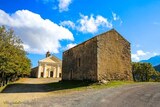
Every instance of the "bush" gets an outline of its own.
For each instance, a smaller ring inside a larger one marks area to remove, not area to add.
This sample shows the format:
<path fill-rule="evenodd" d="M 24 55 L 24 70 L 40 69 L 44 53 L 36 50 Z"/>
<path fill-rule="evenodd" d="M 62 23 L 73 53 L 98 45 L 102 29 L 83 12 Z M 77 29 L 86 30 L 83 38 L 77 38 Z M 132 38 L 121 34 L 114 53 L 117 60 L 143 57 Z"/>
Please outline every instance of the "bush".
<path fill-rule="evenodd" d="M 150 63 L 145 63 L 135 62 L 133 63 L 132 64 L 132 72 L 134 81 L 143 81 L 141 82 L 148 81 L 157 81 L 157 80 L 159 77 L 157 73 Z"/>

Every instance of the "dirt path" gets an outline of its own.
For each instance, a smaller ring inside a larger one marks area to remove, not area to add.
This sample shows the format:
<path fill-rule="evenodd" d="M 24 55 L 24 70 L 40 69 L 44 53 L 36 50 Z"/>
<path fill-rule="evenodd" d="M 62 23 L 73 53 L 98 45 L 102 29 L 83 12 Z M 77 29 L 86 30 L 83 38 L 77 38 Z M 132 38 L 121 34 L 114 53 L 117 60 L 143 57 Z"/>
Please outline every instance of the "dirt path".
<path fill-rule="evenodd" d="M 142 84 L 135 84 L 123 86 L 116 88 L 112 88 L 97 90 L 88 91 L 75 93 L 73 94 L 63 95 L 55 97 L 55 96 L 46 97 L 32 100 L 33 101 L 28 101 L 24 102 L 17 106 L 30 107 L 160 107 L 160 83 L 144 83 Z"/>
<path fill-rule="evenodd" d="M 2 92 L 1 94 L 0 92 L 0 107 L 11 106 L 15 105 L 15 106 L 20 103 L 28 100 L 33 100 L 39 98 L 46 97 L 44 96 L 49 96 L 49 93 L 47 89 L 48 88 L 46 84 L 48 83 L 55 82 L 59 81 L 59 79 L 48 78 L 44 79 L 43 78 L 39 79 L 33 78 L 24 78 L 22 79 L 21 79 L 15 83 L 7 86 Z"/>

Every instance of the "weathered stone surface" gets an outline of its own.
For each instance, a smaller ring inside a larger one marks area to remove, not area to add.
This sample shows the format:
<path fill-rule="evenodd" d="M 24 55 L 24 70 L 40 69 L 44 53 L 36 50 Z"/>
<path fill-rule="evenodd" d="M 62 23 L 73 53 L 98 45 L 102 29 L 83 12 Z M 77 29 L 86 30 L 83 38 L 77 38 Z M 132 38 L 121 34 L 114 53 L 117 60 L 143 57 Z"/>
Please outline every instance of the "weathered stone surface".
<path fill-rule="evenodd" d="M 131 75 L 131 60 L 130 43 L 125 40 L 121 35 L 114 30 L 112 30 L 108 32 L 100 35 L 98 36 L 97 37 L 97 56 L 98 76 L 98 80 L 103 80 L 101 79 L 108 80 L 129 80 L 132 78 Z"/>
<path fill-rule="evenodd" d="M 38 66 L 31 69 L 31 71 L 30 76 L 36 78 L 38 74 Z"/>
<path fill-rule="evenodd" d="M 114 30 L 111 30 L 107 32 L 97 36 L 72 48 L 68 50 L 63 53 L 62 70 L 62 79 L 65 80 L 89 80 L 96 81 L 107 80 L 105 81 L 114 80 L 132 80 L 131 69 L 131 60 L 130 47 L 130 43 L 122 37 L 119 33 Z"/>
<path fill-rule="evenodd" d="M 77 46 L 70 49 L 71 50 L 66 51 L 63 53 L 62 68 L 62 79 L 65 80 L 93 80 L 91 81 L 97 80 L 97 38 L 93 38 Z"/>

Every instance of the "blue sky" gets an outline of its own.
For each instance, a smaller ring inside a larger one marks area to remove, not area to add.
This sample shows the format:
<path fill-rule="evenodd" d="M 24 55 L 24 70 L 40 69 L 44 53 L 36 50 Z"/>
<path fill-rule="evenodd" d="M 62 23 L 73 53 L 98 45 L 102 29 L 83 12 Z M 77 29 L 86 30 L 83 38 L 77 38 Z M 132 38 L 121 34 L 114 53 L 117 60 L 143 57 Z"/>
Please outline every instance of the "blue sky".
<path fill-rule="evenodd" d="M 37 61 L 45 57 L 45 52 L 49 50 L 53 54 L 62 60 L 62 52 L 86 40 L 99 34 L 114 28 L 131 43 L 132 61 L 138 61 L 143 59 L 147 59 L 153 56 L 160 54 L 159 42 L 160 38 L 160 0 L 91 0 L 29 0 L 0 0 L 0 25 L 4 25 L 15 30 L 15 34 L 22 39 L 25 50 L 29 53 L 28 57 L 31 59 L 33 67 L 37 65 Z"/>

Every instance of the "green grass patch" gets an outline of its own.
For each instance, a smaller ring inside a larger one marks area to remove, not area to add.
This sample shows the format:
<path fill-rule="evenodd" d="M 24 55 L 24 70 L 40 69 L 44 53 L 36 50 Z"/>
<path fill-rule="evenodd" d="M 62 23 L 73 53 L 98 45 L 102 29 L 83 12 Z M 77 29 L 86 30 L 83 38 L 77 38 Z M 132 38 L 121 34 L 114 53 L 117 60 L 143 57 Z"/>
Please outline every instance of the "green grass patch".
<path fill-rule="evenodd" d="M 7 85 L 12 84 L 13 84 L 13 82 L 9 82 L 8 84 L 4 86 L 2 87 L 0 87 L 0 94 L 7 86 Z"/>
<path fill-rule="evenodd" d="M 0 94 L 3 90 L 4 89 L 5 89 L 7 85 L 6 85 L 2 87 L 0 87 Z"/>
<path fill-rule="evenodd" d="M 91 85 L 90 87 L 93 88 L 97 89 L 104 88 L 116 87 L 129 84 L 133 84 L 136 82 L 130 81 L 110 81 L 110 82 L 106 84 L 102 84 L 96 83 Z"/>
<path fill-rule="evenodd" d="M 99 89 L 103 88 L 116 87 L 129 84 L 133 84 L 136 82 L 130 81 L 110 81 L 109 83 L 105 84 L 95 83 L 87 81 L 59 81 L 61 82 L 52 83 L 48 84 L 49 88 L 53 90 L 54 91 L 70 91 L 68 90 L 76 91 L 90 89 Z"/>

